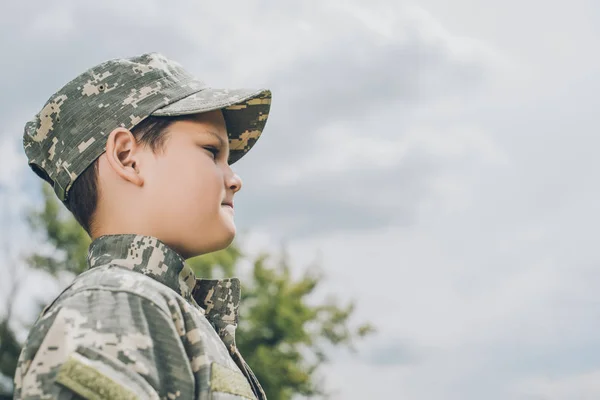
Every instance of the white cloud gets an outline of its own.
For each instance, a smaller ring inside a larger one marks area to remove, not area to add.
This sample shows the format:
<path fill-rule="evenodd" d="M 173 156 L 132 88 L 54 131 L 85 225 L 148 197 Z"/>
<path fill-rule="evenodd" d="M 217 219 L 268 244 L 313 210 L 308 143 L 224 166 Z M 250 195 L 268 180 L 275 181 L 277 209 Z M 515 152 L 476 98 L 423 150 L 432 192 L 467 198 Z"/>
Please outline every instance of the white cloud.
<path fill-rule="evenodd" d="M 34 14 L 33 18 L 29 26 L 28 33 L 35 36 L 48 36 L 48 35 L 60 38 L 73 33 L 75 26 L 74 16 L 71 11 L 66 7 L 58 7 L 43 13 Z"/>
<path fill-rule="evenodd" d="M 0 183 L 3 187 L 7 187 L 13 188 L 19 181 L 18 177 L 21 175 L 26 165 L 26 161 L 17 147 L 12 135 L 0 135 Z"/>
<path fill-rule="evenodd" d="M 514 392 L 515 399 L 531 400 L 535 399 L 556 400 L 570 399 L 591 400 L 596 399 L 600 397 L 600 370 L 595 370 L 587 372 L 564 377 L 541 376 L 525 380 L 516 385 Z"/>
<path fill-rule="evenodd" d="M 577 237 L 564 238 L 560 231 L 532 225 L 532 221 L 509 218 L 503 229 L 476 222 L 479 210 L 487 205 L 475 203 L 450 213 L 438 207 L 421 210 L 428 218 L 419 217 L 417 224 L 409 229 L 396 228 L 352 234 L 324 235 L 292 243 L 292 255 L 299 259 L 325 248 L 323 262 L 328 272 L 327 288 L 359 300 L 358 318 L 373 321 L 381 329 L 376 339 L 362 348 L 367 354 L 374 349 L 373 342 L 392 347 L 398 344 L 410 343 L 417 357 L 417 363 L 372 366 L 364 357 L 344 360 L 328 369 L 341 393 L 339 398 L 358 398 L 373 389 L 388 393 L 402 393 L 404 398 L 424 399 L 435 398 L 460 399 L 483 397 L 497 399 L 530 397 L 516 397 L 513 384 L 524 377 L 546 373 L 556 377 L 568 375 L 567 371 L 594 368 L 597 356 L 583 354 L 597 346 L 596 332 L 597 294 L 593 283 L 598 276 L 593 266 L 598 257 L 591 258 L 583 265 L 573 259 L 564 258 L 554 250 L 560 242 L 578 243 Z M 578 380 L 569 384 L 571 392 L 561 391 L 557 393 L 596 393 L 591 390 L 575 390 Z M 368 371 L 372 380 L 360 381 L 358 371 Z M 545 393 L 551 390 L 524 389 L 517 393 Z M 564 394 L 553 398 L 577 398 Z M 380 379 L 381 374 L 395 379 Z M 354 382 L 351 388 L 343 382 Z M 471 230 L 473 222 L 478 229 Z M 434 376 L 436 385 L 430 385 Z"/>

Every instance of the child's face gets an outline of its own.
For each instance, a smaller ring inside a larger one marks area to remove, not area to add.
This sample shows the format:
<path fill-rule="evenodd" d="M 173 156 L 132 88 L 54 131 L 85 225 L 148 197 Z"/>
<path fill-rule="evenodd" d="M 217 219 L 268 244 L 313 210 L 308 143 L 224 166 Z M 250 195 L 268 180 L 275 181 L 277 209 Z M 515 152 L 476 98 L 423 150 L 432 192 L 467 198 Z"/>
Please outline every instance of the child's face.
<path fill-rule="evenodd" d="M 227 162 L 229 150 L 227 134 L 223 114 L 219 111 L 202 114 L 198 119 L 175 122 L 168 128 L 169 136 L 163 151 L 155 153 L 148 151 L 144 156 L 143 212 L 153 221 L 153 234 L 176 250 L 185 258 L 225 248 L 231 243 L 235 235 L 234 212 L 232 207 L 234 194 L 241 188 L 241 180 L 231 169 Z"/>

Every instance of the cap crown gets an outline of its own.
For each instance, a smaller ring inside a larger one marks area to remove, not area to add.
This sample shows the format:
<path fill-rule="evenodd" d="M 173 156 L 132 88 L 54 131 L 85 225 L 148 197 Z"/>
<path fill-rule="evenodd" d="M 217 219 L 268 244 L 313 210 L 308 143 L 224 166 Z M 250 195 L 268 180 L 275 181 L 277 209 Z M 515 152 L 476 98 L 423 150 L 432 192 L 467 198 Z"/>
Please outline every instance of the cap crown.
<path fill-rule="evenodd" d="M 25 127 L 23 143 L 30 167 L 42 178 L 51 184 L 60 200 L 65 201 L 68 191 L 77 177 L 105 151 L 107 135 L 117 127 L 132 128 L 156 110 L 202 90 L 206 85 L 183 69 L 180 64 L 157 53 L 149 53 L 137 57 L 109 60 L 88 70 L 64 86 L 48 100 L 42 109 Z"/>

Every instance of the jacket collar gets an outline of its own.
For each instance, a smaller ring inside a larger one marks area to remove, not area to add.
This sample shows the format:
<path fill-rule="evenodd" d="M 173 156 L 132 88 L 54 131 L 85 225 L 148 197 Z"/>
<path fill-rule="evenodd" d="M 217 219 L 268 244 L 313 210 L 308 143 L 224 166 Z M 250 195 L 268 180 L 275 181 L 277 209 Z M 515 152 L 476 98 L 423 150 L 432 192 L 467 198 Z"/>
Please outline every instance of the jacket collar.
<path fill-rule="evenodd" d="M 110 264 L 130 269 L 145 275 L 167 286 L 179 294 L 188 301 L 194 300 L 204 310 L 205 316 L 231 351 L 235 351 L 235 330 L 237 326 L 240 297 L 241 291 L 239 279 L 235 278 L 218 280 L 197 279 L 192 269 L 179 254 L 157 238 L 149 236 L 132 234 L 102 235 L 89 244 L 88 261 L 89 268 Z"/>

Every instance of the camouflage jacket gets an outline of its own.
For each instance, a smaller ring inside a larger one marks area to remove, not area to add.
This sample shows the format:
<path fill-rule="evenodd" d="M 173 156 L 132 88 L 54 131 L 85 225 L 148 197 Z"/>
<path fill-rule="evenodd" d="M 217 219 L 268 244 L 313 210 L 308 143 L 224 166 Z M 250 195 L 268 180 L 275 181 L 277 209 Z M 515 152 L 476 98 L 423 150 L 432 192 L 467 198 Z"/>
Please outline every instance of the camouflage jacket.
<path fill-rule="evenodd" d="M 211 280 L 197 279 L 191 269 L 179 255 L 156 238 L 130 234 L 103 236 L 93 241 L 88 254 L 89 270 L 79 275 L 67 289 L 46 308 L 31 330 L 20 357 L 15 378 L 15 399 L 38 399 L 266 399 L 265 395 L 256 378 L 238 351 L 235 340 L 241 284 L 237 279 Z"/>

